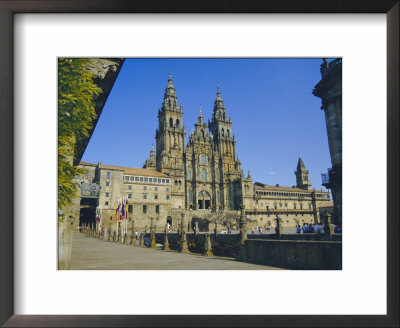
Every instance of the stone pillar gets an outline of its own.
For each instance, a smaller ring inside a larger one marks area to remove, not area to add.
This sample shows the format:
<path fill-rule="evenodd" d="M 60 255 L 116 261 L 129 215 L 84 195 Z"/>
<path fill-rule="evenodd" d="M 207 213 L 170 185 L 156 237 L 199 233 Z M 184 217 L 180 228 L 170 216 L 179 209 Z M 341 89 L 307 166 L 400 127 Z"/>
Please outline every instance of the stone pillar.
<path fill-rule="evenodd" d="M 245 213 L 245 208 L 242 204 L 240 208 L 241 212 L 239 223 L 240 231 L 240 239 L 239 250 L 237 258 L 238 261 L 247 261 L 247 251 L 246 247 L 247 233 L 248 228 L 247 227 L 247 219 Z"/>
<path fill-rule="evenodd" d="M 144 234 L 142 233 L 140 233 L 139 240 L 139 245 L 140 247 L 144 247 Z"/>
<path fill-rule="evenodd" d="M 211 241 L 209 233 L 208 232 L 205 236 L 204 251 L 203 255 L 206 256 L 213 256 L 212 249 Z"/>
<path fill-rule="evenodd" d="M 185 215 L 183 212 L 181 215 L 181 247 L 180 252 L 183 253 L 189 253 L 187 241 L 186 234 L 185 219 Z"/>
<path fill-rule="evenodd" d="M 247 229 L 248 231 L 247 223 L 247 219 L 245 213 L 245 208 L 243 204 L 241 207 L 241 214 L 239 223 L 240 231 L 240 245 L 243 246 L 245 245 L 245 241 L 247 240 Z"/>
<path fill-rule="evenodd" d="M 154 218 L 151 218 L 150 235 L 151 242 L 150 245 L 151 248 L 156 248 L 155 231 L 155 226 L 153 222 Z"/>
<path fill-rule="evenodd" d="M 332 217 L 330 213 L 328 212 L 327 211 L 324 215 L 324 219 L 325 225 L 324 224 L 325 238 L 327 240 L 332 240 L 332 236 L 333 232 L 331 227 L 332 221 Z"/>
<path fill-rule="evenodd" d="M 170 250 L 169 246 L 168 235 L 168 224 L 165 225 L 164 241 L 164 246 L 163 250 Z"/>
<path fill-rule="evenodd" d="M 275 227 L 276 235 L 276 239 L 281 239 L 282 237 L 283 228 L 282 227 L 280 223 L 280 219 L 281 220 L 277 214 L 275 219 L 276 225 L 276 229 Z"/>

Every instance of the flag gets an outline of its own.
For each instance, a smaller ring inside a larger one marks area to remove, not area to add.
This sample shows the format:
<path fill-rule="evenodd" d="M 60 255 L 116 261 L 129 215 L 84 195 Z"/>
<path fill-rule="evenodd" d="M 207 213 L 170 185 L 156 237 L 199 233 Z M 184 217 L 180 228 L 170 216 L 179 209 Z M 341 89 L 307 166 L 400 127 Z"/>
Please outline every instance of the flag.
<path fill-rule="evenodd" d="M 122 205 L 121 216 L 121 220 L 125 219 L 125 200 L 123 197 L 122 201 Z"/>
<path fill-rule="evenodd" d="M 100 209 L 98 206 L 96 209 L 96 220 L 99 224 L 100 222 L 100 215 L 101 217 Z"/>

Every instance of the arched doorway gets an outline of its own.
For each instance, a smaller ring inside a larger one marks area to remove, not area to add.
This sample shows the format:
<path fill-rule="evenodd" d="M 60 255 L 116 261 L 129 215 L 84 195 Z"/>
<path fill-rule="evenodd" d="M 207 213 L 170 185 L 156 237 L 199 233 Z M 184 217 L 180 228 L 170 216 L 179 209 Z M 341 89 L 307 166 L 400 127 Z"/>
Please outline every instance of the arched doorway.
<path fill-rule="evenodd" d="M 80 216 L 79 225 L 81 226 L 84 224 L 90 226 L 93 224 L 94 227 L 96 224 L 96 213 L 97 199 L 95 198 L 81 198 L 80 207 Z"/>
<path fill-rule="evenodd" d="M 198 209 L 209 209 L 211 204 L 211 198 L 210 194 L 206 191 L 200 191 L 198 194 L 197 203 L 198 201 Z"/>

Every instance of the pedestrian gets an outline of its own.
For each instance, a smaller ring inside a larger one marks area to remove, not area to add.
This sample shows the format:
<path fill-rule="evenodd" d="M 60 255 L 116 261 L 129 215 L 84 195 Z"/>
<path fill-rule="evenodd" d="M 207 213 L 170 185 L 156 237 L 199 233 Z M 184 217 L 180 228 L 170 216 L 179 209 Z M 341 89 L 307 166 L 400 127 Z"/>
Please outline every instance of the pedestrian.
<path fill-rule="evenodd" d="M 300 225 L 296 225 L 296 233 L 301 233 L 301 230 Z"/>
<path fill-rule="evenodd" d="M 139 237 L 137 230 L 135 232 L 135 239 L 138 240 L 138 235 Z"/>

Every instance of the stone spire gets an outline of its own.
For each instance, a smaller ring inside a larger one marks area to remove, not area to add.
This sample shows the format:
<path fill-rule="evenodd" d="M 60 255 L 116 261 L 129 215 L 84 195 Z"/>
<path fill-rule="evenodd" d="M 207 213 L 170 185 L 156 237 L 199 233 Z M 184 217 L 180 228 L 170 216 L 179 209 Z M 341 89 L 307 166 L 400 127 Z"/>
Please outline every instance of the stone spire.
<path fill-rule="evenodd" d="M 220 89 L 219 85 L 217 85 L 217 96 L 214 102 L 214 108 L 213 115 L 215 119 L 222 120 L 226 120 L 226 111 L 224 103 L 221 96 Z"/>
<path fill-rule="evenodd" d="M 298 162 L 297 167 L 297 171 L 306 171 L 305 165 L 304 164 L 300 156 Z"/>
<path fill-rule="evenodd" d="M 168 110 L 173 111 L 180 111 L 182 110 L 177 101 L 177 97 L 175 88 L 173 84 L 172 75 L 170 71 L 169 75 L 168 82 L 167 86 L 165 90 L 163 102 L 162 107 L 162 111 Z"/>
<path fill-rule="evenodd" d="M 200 106 L 199 110 L 198 123 L 203 124 L 204 122 L 202 112 L 202 107 Z"/>
<path fill-rule="evenodd" d="M 296 185 L 297 187 L 302 189 L 309 190 L 311 189 L 311 184 L 309 181 L 309 173 L 304 164 L 301 158 L 299 158 L 297 166 L 297 170 L 295 171 L 296 179 Z"/>

